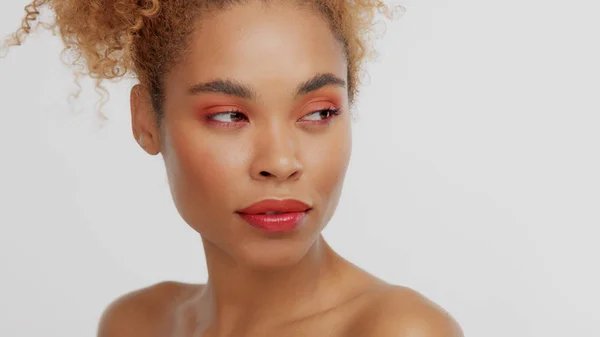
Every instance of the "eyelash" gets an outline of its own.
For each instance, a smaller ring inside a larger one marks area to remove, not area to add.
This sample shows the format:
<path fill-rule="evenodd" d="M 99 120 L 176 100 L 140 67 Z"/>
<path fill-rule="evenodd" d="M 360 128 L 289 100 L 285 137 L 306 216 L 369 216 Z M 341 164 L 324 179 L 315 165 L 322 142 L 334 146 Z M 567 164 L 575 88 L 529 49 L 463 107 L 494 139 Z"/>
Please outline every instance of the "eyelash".
<path fill-rule="evenodd" d="M 313 121 L 307 121 L 308 123 L 320 125 L 325 124 L 334 118 L 341 114 L 341 109 L 337 108 L 328 108 L 326 109 L 321 109 L 310 113 L 304 116 L 303 118 L 307 116 L 313 115 L 319 113 L 330 113 L 329 117 L 321 120 Z M 215 116 L 226 114 L 238 114 L 243 116 L 247 121 L 247 117 L 239 110 L 231 110 L 210 114 L 205 117 L 212 123 L 214 123 L 228 127 L 230 127 L 239 122 L 224 122 L 213 120 Z"/>

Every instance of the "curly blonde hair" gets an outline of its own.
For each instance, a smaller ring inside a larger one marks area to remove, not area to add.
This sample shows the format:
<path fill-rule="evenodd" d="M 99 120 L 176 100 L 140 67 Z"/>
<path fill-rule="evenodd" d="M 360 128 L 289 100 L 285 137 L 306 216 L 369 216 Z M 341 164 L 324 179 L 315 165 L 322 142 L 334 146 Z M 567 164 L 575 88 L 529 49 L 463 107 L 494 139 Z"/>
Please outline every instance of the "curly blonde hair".
<path fill-rule="evenodd" d="M 33 30 L 32 24 L 38 24 L 59 33 L 65 45 L 64 53 L 74 57 L 68 62 L 79 69 L 76 73 L 77 77 L 86 75 L 96 80 L 96 88 L 102 88 L 102 80 L 114 80 L 129 76 L 136 78 L 150 93 L 154 109 L 160 118 L 162 114 L 163 92 L 162 82 L 164 77 L 183 55 L 188 43 L 187 38 L 193 31 L 193 22 L 208 12 L 221 10 L 250 0 L 34 0 L 25 7 L 26 14 L 19 29 L 5 41 L 4 48 L 20 45 Z M 348 81 L 349 101 L 353 102 L 358 90 L 362 65 L 365 59 L 374 54 L 367 45 L 374 26 L 374 17 L 378 12 L 390 18 L 406 10 L 401 5 L 391 8 L 381 0 L 295 0 L 300 4 L 310 5 L 321 13 L 329 21 L 333 34 L 342 42 L 348 63 Z M 40 11 L 45 8 L 52 10 L 54 21 L 49 23 L 40 22 Z"/>

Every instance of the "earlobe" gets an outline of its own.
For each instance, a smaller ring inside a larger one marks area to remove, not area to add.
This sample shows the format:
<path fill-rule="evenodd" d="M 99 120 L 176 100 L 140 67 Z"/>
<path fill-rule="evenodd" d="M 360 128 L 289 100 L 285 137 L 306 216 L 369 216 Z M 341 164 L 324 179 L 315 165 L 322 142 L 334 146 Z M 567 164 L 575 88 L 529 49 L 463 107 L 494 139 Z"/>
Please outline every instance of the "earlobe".
<path fill-rule="evenodd" d="M 160 142 L 153 139 L 152 135 L 147 134 L 142 132 L 139 132 L 137 138 L 137 142 L 142 149 L 146 152 L 151 155 L 156 155 L 161 152 L 158 143 Z M 134 135 L 135 137 L 135 133 L 134 131 Z"/>
<path fill-rule="evenodd" d="M 145 148 L 144 139 L 144 135 L 141 133 L 140 133 L 137 140 L 139 145 L 143 148 Z"/>
<path fill-rule="evenodd" d="M 151 100 L 147 90 L 142 85 L 138 84 L 131 89 L 130 100 L 132 130 L 134 137 L 138 143 L 148 154 L 157 155 L 160 151 L 160 142 L 158 129 L 156 124 L 156 120 L 152 106 Z"/>

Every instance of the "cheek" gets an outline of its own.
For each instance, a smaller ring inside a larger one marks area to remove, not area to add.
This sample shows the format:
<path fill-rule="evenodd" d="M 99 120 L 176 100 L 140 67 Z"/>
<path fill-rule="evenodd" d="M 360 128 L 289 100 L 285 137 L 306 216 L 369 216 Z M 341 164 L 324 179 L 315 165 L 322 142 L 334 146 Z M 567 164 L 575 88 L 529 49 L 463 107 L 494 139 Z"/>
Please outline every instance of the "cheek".
<path fill-rule="evenodd" d="M 352 145 L 351 133 L 349 127 L 344 127 L 337 131 L 335 137 L 331 137 L 326 143 L 319 144 L 318 151 L 312 151 L 310 162 L 311 170 L 316 189 L 321 198 L 321 202 L 328 208 L 335 207 L 338 201 L 346 174 L 351 155 Z"/>
<path fill-rule="evenodd" d="M 244 158 L 240 153 L 239 145 L 220 141 L 213 141 L 208 137 L 198 134 L 197 130 L 191 133 L 183 129 L 171 131 L 166 152 L 165 163 L 169 178 L 172 195 L 178 209 L 182 216 L 190 225 L 195 226 L 204 220 L 211 221 L 217 221 L 219 216 L 232 213 L 236 206 L 231 204 L 231 195 L 238 194 L 234 189 L 239 183 L 243 176 Z"/>

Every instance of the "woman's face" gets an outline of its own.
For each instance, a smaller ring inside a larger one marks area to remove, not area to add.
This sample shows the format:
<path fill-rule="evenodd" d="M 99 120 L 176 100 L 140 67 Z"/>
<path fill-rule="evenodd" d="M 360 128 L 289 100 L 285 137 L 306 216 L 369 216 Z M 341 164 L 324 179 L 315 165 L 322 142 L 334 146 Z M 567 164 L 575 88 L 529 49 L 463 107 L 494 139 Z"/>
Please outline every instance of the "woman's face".
<path fill-rule="evenodd" d="M 285 266 L 296 262 L 305 255 L 333 214 L 339 199 L 351 152 L 351 126 L 348 108 L 347 65 L 343 50 L 320 13 L 306 7 L 300 7 L 293 2 L 268 5 L 256 1 L 204 17 L 197 27 L 185 58 L 166 79 L 162 150 L 174 201 L 183 219 L 213 245 L 224 251 L 240 263 L 255 267 Z M 274 234 L 255 229 L 235 212 L 263 199 L 298 199 L 312 207 L 299 227 L 290 232 Z M 340 114 L 331 113 L 338 109 Z"/>

